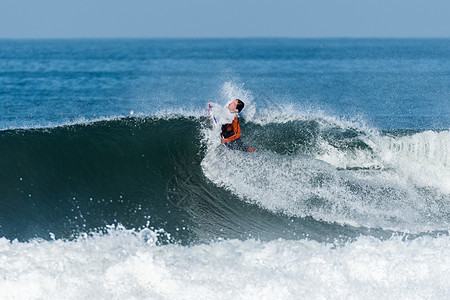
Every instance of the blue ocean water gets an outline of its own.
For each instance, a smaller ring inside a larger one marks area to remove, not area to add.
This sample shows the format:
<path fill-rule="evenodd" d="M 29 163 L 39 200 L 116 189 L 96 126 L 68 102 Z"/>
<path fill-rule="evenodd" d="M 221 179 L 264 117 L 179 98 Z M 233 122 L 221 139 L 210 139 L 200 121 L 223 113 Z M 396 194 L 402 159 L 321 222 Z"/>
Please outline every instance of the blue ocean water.
<path fill-rule="evenodd" d="M 162 298 L 342 298 L 445 298 L 450 292 L 450 237 L 450 39 L 181 39 L 81 40 L 0 40 L 0 298 Z M 244 141 L 256 149 L 256 153 L 244 153 L 223 148 L 205 113 L 208 100 L 224 105 L 238 97 L 246 103 L 240 118 Z"/>
<path fill-rule="evenodd" d="M 449 40 L 343 40 L 253 39 L 207 40 L 2 40 L 1 45 L 2 126 L 6 128 L 30 124 L 59 123 L 78 119 L 127 115 L 130 110 L 146 114 L 165 108 L 200 109 L 207 98 L 216 100 L 225 81 L 243 85 L 251 91 L 256 99 L 265 98 L 281 104 L 297 104 L 324 110 L 339 117 L 352 118 L 356 115 L 361 115 L 376 128 L 389 129 L 448 129 L 450 121 L 448 100 Z"/>

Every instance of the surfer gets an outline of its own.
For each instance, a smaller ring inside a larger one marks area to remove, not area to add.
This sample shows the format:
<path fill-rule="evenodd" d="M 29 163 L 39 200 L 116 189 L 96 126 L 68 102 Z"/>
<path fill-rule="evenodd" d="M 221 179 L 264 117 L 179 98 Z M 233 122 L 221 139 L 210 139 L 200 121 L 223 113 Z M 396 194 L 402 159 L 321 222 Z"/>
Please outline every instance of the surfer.
<path fill-rule="evenodd" d="M 241 139 L 241 132 L 238 115 L 244 107 L 244 102 L 238 99 L 236 99 L 228 104 L 227 108 L 230 114 L 231 113 L 233 118 L 230 124 L 229 122 L 221 125 L 221 142 L 228 148 L 233 150 L 237 150 L 249 152 L 253 152 L 255 151 L 252 147 L 244 145 Z M 210 107 L 212 103 L 209 101 L 208 106 Z"/>

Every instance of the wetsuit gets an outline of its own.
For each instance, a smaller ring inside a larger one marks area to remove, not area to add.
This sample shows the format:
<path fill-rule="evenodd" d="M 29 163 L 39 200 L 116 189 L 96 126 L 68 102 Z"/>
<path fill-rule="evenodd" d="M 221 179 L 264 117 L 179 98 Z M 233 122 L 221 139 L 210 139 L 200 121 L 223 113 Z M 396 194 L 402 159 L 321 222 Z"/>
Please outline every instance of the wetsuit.
<path fill-rule="evenodd" d="M 235 116 L 232 122 L 233 123 L 229 123 L 222 125 L 222 132 L 221 134 L 227 148 L 234 150 L 237 150 L 249 152 L 254 152 L 254 148 L 244 145 L 241 139 L 241 131 L 238 118 L 236 117 Z"/>

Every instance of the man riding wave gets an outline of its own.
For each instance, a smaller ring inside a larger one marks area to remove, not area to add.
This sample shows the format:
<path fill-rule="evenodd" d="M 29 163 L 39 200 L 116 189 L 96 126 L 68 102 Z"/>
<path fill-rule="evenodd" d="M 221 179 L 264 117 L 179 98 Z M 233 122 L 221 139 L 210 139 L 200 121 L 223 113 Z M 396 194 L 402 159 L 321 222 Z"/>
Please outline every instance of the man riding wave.
<path fill-rule="evenodd" d="M 224 122 L 223 118 L 220 119 L 221 129 L 221 142 L 225 144 L 229 149 L 250 152 L 256 151 L 251 147 L 244 145 L 241 139 L 241 128 L 240 128 L 238 115 L 244 107 L 244 102 L 238 99 L 236 99 L 228 104 L 228 116 L 225 116 L 226 121 Z M 209 102 L 208 105 L 209 111 L 212 104 L 214 103 Z M 231 116 L 233 121 L 230 122 Z"/>

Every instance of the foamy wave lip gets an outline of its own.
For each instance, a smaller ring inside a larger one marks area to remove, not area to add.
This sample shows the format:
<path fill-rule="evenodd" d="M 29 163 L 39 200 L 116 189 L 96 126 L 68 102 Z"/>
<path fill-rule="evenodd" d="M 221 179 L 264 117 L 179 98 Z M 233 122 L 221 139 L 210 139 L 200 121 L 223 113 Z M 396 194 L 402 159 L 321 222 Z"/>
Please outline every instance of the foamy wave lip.
<path fill-rule="evenodd" d="M 105 299 L 109 298 L 120 299 L 200 299 L 210 298 L 227 299 L 264 298 L 291 299 L 301 295 L 306 298 L 350 298 L 354 297 L 368 299 L 393 298 L 424 298 L 445 299 L 450 292 L 448 273 L 450 262 L 450 239 L 448 235 L 437 237 L 423 236 L 412 241 L 396 236 L 384 241 L 371 237 L 363 237 L 343 245 L 306 240 L 290 241 L 280 239 L 269 242 L 229 240 L 197 245 L 185 246 L 173 244 L 158 246 L 144 238 L 139 231 L 120 229 L 110 230 L 108 235 L 93 235 L 73 241 L 34 241 L 21 243 L 0 238 L 0 257 L 4 258 L 0 270 L 0 299 L 75 299 L 86 298 Z M 146 235 L 157 235 L 146 231 Z"/>
<path fill-rule="evenodd" d="M 380 137 L 376 142 L 378 147 L 379 155 L 387 165 L 395 167 L 404 176 L 409 178 L 422 187 L 426 187 L 430 186 L 438 189 L 443 193 L 450 195 L 450 131 L 442 131 L 440 132 L 430 131 L 423 132 L 401 137 Z"/>
<path fill-rule="evenodd" d="M 416 185 L 424 187 L 430 187 L 439 189 L 443 193 L 450 194 L 450 131 L 427 131 L 404 136 L 389 136 L 378 134 L 373 132 L 369 133 L 365 132 L 359 139 L 371 147 L 368 149 L 339 149 L 320 139 L 320 153 L 314 157 L 320 159 L 340 168 L 367 167 L 375 167 L 379 169 L 387 169 L 396 170 L 398 175 L 409 180 L 413 180 Z"/>
<path fill-rule="evenodd" d="M 122 119 L 128 117 L 124 115 L 117 115 L 115 116 L 109 116 L 92 118 L 80 117 L 73 120 L 60 122 L 60 123 L 56 122 L 52 122 L 40 123 L 30 122 L 25 125 L 13 126 L 9 126 L 1 128 L 0 131 L 13 130 L 18 130 L 41 129 L 48 129 L 62 127 L 78 125 L 88 125 L 96 122 L 107 121 L 112 121 Z"/>
<path fill-rule="evenodd" d="M 173 109 L 169 109 L 156 111 L 150 114 L 142 112 L 131 110 L 128 115 L 123 114 L 119 115 L 107 116 L 90 118 L 86 117 L 80 117 L 72 120 L 60 122 L 45 122 L 47 123 L 30 122 L 25 125 L 20 125 L 16 126 L 12 125 L 0 128 L 0 131 L 13 130 L 45 129 L 71 126 L 78 125 L 89 125 L 97 122 L 112 121 L 129 118 L 131 117 L 139 119 L 153 118 L 171 120 L 169 119 L 186 118 L 198 118 L 206 116 L 206 110 L 199 110 L 179 108 L 175 108 Z"/>
<path fill-rule="evenodd" d="M 320 109 L 309 107 L 302 107 L 292 104 L 284 104 L 276 106 L 276 109 L 270 108 L 262 108 L 258 109 L 254 117 L 251 121 L 254 123 L 261 125 L 265 125 L 273 123 L 283 124 L 296 121 L 308 121 L 313 120 L 319 123 L 323 128 L 334 127 L 345 129 L 356 129 L 367 132 L 378 132 L 367 124 L 362 116 L 355 116 L 350 120 L 333 116 Z"/>
<path fill-rule="evenodd" d="M 182 117 L 190 118 L 188 117 L 198 118 L 203 117 L 207 115 L 206 103 L 205 101 L 205 105 L 204 109 L 188 109 L 180 107 L 178 108 L 171 108 L 157 111 L 152 114 L 143 114 L 139 116 L 146 117 L 154 117 L 162 119 L 170 119 Z"/>

